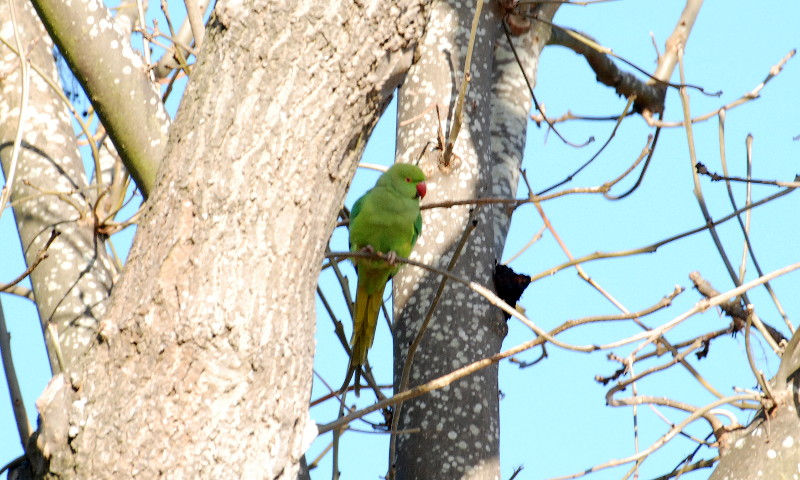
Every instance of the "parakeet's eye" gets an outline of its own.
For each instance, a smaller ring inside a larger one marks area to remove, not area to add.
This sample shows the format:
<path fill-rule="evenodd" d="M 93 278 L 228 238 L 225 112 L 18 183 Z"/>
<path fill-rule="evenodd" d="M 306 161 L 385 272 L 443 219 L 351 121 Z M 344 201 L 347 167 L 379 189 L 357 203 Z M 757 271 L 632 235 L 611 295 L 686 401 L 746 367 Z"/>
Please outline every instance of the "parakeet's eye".
<path fill-rule="evenodd" d="M 406 180 L 407 183 L 411 183 L 411 179 L 407 177 Z"/>

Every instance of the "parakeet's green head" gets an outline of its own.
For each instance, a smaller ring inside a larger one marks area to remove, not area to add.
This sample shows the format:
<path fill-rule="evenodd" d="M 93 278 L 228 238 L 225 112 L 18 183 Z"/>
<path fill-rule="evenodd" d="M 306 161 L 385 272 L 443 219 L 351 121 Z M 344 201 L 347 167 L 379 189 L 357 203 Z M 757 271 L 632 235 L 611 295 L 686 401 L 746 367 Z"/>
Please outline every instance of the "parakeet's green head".
<path fill-rule="evenodd" d="M 425 196 L 427 190 L 425 180 L 425 176 L 421 169 L 414 165 L 403 163 L 396 163 L 385 172 L 379 179 L 376 186 L 385 186 L 397 191 L 402 195 L 409 198 L 421 198 Z"/>

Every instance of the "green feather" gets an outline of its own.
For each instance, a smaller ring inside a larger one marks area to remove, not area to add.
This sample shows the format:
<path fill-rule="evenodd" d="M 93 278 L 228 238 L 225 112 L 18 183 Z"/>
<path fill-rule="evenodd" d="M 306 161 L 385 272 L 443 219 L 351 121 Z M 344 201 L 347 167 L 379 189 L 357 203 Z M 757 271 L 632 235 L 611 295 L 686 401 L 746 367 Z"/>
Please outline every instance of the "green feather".
<path fill-rule="evenodd" d="M 368 247 L 383 254 L 394 252 L 397 256 L 408 258 L 421 232 L 422 220 L 419 205 L 420 196 L 425 194 L 425 176 L 418 167 L 407 164 L 395 164 L 379 178 L 375 186 L 356 201 L 351 210 L 350 221 L 350 251 L 359 251 Z M 358 258 L 354 260 L 358 276 L 354 314 L 354 325 L 351 343 L 353 353 L 345 382 L 349 383 L 350 374 L 354 369 L 356 376 L 356 392 L 358 392 L 360 377 L 360 367 L 366 363 L 368 349 L 372 346 L 379 312 L 387 282 L 399 269 L 401 265 L 391 265 L 383 260 Z"/>

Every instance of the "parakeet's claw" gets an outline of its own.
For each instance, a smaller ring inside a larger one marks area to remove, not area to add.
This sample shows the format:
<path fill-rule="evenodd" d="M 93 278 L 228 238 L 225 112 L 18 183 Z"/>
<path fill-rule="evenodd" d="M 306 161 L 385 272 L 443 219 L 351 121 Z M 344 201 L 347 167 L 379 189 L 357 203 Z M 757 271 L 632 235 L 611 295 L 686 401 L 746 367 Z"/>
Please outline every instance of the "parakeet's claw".
<path fill-rule="evenodd" d="M 373 246 L 371 245 L 367 245 L 360 249 L 361 253 L 362 252 L 370 254 L 375 254 L 376 252 Z"/>
<path fill-rule="evenodd" d="M 386 256 L 386 261 L 390 264 L 388 265 L 394 266 L 397 262 L 397 256 L 396 252 L 392 251 L 390 251 Z"/>

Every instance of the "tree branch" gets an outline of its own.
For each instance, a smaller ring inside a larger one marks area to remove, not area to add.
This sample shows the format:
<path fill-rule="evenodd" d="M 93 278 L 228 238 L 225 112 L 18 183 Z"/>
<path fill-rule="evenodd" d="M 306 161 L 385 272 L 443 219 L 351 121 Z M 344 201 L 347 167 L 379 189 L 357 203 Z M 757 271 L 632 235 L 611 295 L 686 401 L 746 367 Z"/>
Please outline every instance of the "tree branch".
<path fill-rule="evenodd" d="M 648 110 L 654 113 L 663 112 L 666 89 L 664 85 L 657 83 L 649 84 L 640 80 L 631 73 L 620 70 L 610 57 L 586 43 L 578 40 L 575 36 L 569 34 L 561 28 L 553 28 L 550 44 L 566 47 L 583 56 L 596 75 L 597 81 L 614 88 L 618 95 L 628 98 L 635 97 L 634 106 L 634 111 L 641 112 Z"/>
<path fill-rule="evenodd" d="M 143 64 L 141 57 L 131 49 L 130 44 L 113 27 L 113 20 L 106 8 L 99 0 L 33 0 L 33 5 L 51 36 L 86 93 L 121 157 L 123 162 L 145 197 L 149 195 L 156 182 L 156 174 L 166 146 L 169 121 L 159 94 L 147 75 L 148 66 Z"/>
<path fill-rule="evenodd" d="M 16 278 L 7 284 L 0 284 L 0 292 L 8 291 L 18 283 L 28 276 L 42 261 L 48 257 L 47 252 L 48 249 L 52 243 L 60 234 L 59 230 L 53 229 L 49 238 L 45 244 L 38 253 L 36 259 L 32 262 L 30 264 L 26 270 Z"/>

